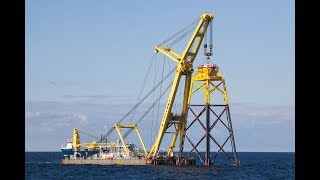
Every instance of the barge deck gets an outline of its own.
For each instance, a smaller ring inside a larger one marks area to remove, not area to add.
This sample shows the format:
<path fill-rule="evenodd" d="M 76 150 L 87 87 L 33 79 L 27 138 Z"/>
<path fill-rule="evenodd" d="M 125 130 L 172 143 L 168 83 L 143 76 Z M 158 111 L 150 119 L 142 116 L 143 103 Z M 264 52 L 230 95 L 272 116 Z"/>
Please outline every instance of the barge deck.
<path fill-rule="evenodd" d="M 162 158 L 157 158 L 149 159 L 151 158 L 131 159 L 86 159 L 82 158 L 78 159 L 72 159 L 64 158 L 66 159 L 61 159 L 61 164 L 86 164 L 107 165 L 195 165 L 197 161 L 193 158 L 189 158 L 165 157 L 160 157 Z"/>

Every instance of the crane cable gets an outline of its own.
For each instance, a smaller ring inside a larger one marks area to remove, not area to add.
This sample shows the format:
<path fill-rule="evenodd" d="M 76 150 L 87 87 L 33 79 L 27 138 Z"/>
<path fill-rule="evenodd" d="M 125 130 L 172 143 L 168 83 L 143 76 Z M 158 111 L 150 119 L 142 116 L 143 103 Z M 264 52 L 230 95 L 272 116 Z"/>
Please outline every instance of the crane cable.
<path fill-rule="evenodd" d="M 210 43 L 209 47 L 211 51 L 213 44 L 213 29 L 212 24 L 214 23 L 210 22 L 210 32 L 209 36 L 210 40 L 209 38 L 210 42 Z M 211 48 L 210 46 L 211 44 Z"/>
<path fill-rule="evenodd" d="M 199 19 L 195 19 L 191 24 L 183 28 L 177 32 L 172 35 L 168 38 L 159 44 L 159 46 L 163 45 L 164 44 L 180 34 L 185 31 L 187 31 L 181 35 L 177 39 L 173 39 L 175 40 L 169 44 L 169 47 L 171 47 L 186 36 L 187 35 L 195 29 L 190 27 L 193 27 L 195 25 L 198 20 Z M 143 85 L 141 89 L 138 97 L 137 102 L 140 100 L 142 93 L 146 83 L 147 78 L 149 74 L 151 67 L 153 63 L 151 63 L 150 63 L 147 74 L 146 74 Z M 130 122 L 132 121 L 134 116 L 136 112 L 136 108 L 135 110 L 132 114 L 130 121 Z M 154 62 L 154 56 L 152 61 L 153 62 Z M 162 73 L 162 79 L 163 77 L 163 71 Z M 156 80 L 153 81 L 156 82 Z M 160 92 L 161 94 L 161 89 Z M 156 73 L 155 74 L 156 76 Z"/>
<path fill-rule="evenodd" d="M 155 61 L 156 58 L 154 57 L 158 57 L 154 54 L 153 53 L 152 59 L 148 67 L 148 69 L 146 74 L 142 85 L 139 92 L 137 100 L 136 104 L 137 103 L 140 101 L 140 100 L 144 90 L 146 83 L 150 73 L 151 69 L 152 66 Z M 135 109 L 132 114 L 130 121 L 130 123 L 133 119 L 136 113 L 136 109 Z"/>
<path fill-rule="evenodd" d="M 189 34 L 195 30 L 193 29 L 191 29 L 189 30 L 183 34 L 179 37 L 169 44 L 169 47 L 172 47 L 178 42 L 184 38 Z"/>
<path fill-rule="evenodd" d="M 92 138 L 93 139 L 97 140 L 101 139 L 98 137 L 85 132 L 78 130 L 78 132 L 84 135 L 88 135 L 87 136 Z"/>
<path fill-rule="evenodd" d="M 141 117 L 136 123 L 137 124 L 146 116 L 151 109 L 153 109 L 153 108 L 160 100 L 163 96 L 169 89 L 171 86 L 173 82 L 173 80 L 166 88 L 162 94 L 160 94 L 160 95 L 156 100 L 149 108 Z M 130 133 L 130 131 L 131 133 L 133 129 L 129 129 L 125 134 L 123 137 L 124 138 L 126 138 Z"/>
<path fill-rule="evenodd" d="M 135 105 L 120 121 L 119 120 L 117 124 L 121 123 L 124 119 L 134 111 L 143 101 L 148 98 L 151 93 L 152 95 L 152 93 L 165 79 L 169 77 L 170 74 L 176 70 L 176 66 L 174 66 L 174 68 L 159 82 L 151 91 L 150 90 L 144 98 L 142 98 L 142 100 L 136 104 Z M 101 140 L 101 141 L 105 140 L 108 135 L 111 134 L 111 133 L 114 129 L 114 127 L 111 128 L 107 131 Z"/>
<path fill-rule="evenodd" d="M 213 41 L 212 38 L 213 40 L 213 35 L 212 22 L 210 22 L 209 25 L 209 54 L 207 51 L 208 43 L 207 45 L 208 34 L 207 36 L 207 31 L 205 32 L 204 41 L 204 55 L 206 56 L 206 60 L 205 60 L 203 64 L 204 64 L 204 63 L 209 64 L 209 60 L 212 64 L 211 58 L 210 60 L 210 56 L 212 56 Z"/>
<path fill-rule="evenodd" d="M 168 85 L 170 86 L 166 88 L 165 92 L 162 93 L 162 82 L 160 85 L 160 94 L 156 101 L 155 102 L 154 100 L 152 105 L 142 116 L 135 124 L 138 124 L 148 113 L 151 109 L 155 110 L 153 108 L 158 102 L 160 103 L 161 98 L 171 85 L 173 81 Z M 164 72 L 165 62 L 165 61 L 163 61 L 163 65 L 162 70 L 161 79 L 163 79 Z M 130 129 L 125 133 L 124 138 L 126 138 L 132 131 L 132 129 Z M 153 125 L 153 121 L 152 119 L 152 124 L 150 129 L 152 132 Z M 152 113 L 153 115 L 153 110 Z M 165 60 L 165 58 L 163 59 Z"/>
<path fill-rule="evenodd" d="M 158 46 L 162 46 L 163 45 L 175 37 L 189 28 L 195 24 L 198 20 L 197 18 L 196 20 L 195 20 L 189 25 L 188 25 L 175 33 L 165 40 L 158 44 Z"/>
<path fill-rule="evenodd" d="M 152 127 L 148 130 L 150 131 L 149 133 L 150 135 L 153 129 L 153 127 L 154 117 L 153 119 L 154 115 L 153 116 L 154 112 L 154 109 L 156 108 L 152 108 L 151 114 L 150 112 L 149 115 L 149 119 L 151 119 L 151 126 L 149 127 Z M 157 70 L 157 66 L 155 66 L 154 81 L 154 86 L 156 81 L 157 81 L 157 77 L 158 75 L 157 71 L 159 68 Z M 155 101 L 155 98 L 156 92 L 155 90 L 152 96 L 152 102 L 153 100 L 152 105 Z M 162 83 L 159 88 L 161 92 L 162 87 Z M 161 79 L 163 78 L 163 74 L 162 74 Z M 165 61 L 162 61 L 162 63 L 165 63 Z M 128 133 L 127 131 L 128 135 L 130 132 Z M 161 72 L 163 73 L 163 71 Z"/>
<path fill-rule="evenodd" d="M 172 42 L 171 41 L 170 46 L 172 46 L 182 39 L 194 29 L 190 29 L 189 28 L 193 26 L 198 20 L 199 19 L 196 19 L 189 25 L 183 28 L 177 32 L 172 35 L 168 38 L 160 43 L 158 46 L 162 46 L 163 45 L 177 36 L 183 32 L 184 32 L 186 33 L 183 34 Z M 156 89 L 175 69 L 176 65 L 165 77 L 165 78 L 160 81 L 147 95 L 130 110 L 118 123 L 120 123 L 129 115 L 134 111 L 135 113 L 136 108 Z M 100 141 L 102 141 L 114 130 L 113 126 L 109 131 L 108 130 Z M 137 101 L 141 100 L 140 99 L 139 97 L 140 97 L 143 91 L 145 84 L 146 83 L 144 82 Z M 149 72 L 147 72 L 147 74 L 145 78 L 145 82 L 146 81 Z M 151 70 L 151 64 L 153 63 L 150 63 L 149 67 Z M 135 115 L 132 115 L 132 119 L 133 117 Z M 189 29 L 189 30 L 187 32 L 187 29 Z"/>
<path fill-rule="evenodd" d="M 156 123 L 159 118 L 160 111 L 161 99 L 160 99 L 158 103 L 157 109 L 156 116 L 155 118 L 152 118 L 152 122 L 150 130 L 150 134 L 149 135 L 151 136 L 150 140 L 150 144 L 153 142 L 151 142 L 155 137 L 154 128 L 158 126 L 155 125 L 157 125 Z M 163 56 L 163 60 L 162 71 L 161 78 L 163 78 L 164 70 L 165 68 L 166 56 Z M 160 85 L 159 94 L 163 93 L 162 92 L 162 85 Z M 170 69 L 170 68 L 171 67 L 167 68 Z"/>

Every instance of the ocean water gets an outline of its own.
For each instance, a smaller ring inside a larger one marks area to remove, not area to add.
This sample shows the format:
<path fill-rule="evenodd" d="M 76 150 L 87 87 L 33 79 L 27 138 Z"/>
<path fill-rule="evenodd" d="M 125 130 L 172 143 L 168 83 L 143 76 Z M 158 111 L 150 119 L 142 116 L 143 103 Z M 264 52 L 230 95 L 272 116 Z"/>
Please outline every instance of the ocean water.
<path fill-rule="evenodd" d="M 295 179 L 295 153 L 261 152 L 239 152 L 238 154 L 241 164 L 240 166 L 234 166 L 229 163 L 218 163 L 215 165 L 207 167 L 199 165 L 189 166 L 136 166 L 114 165 L 64 165 L 60 164 L 60 160 L 62 157 L 60 152 L 25 152 L 25 178 L 28 179 L 194 179 L 192 180 L 201 179 Z"/>

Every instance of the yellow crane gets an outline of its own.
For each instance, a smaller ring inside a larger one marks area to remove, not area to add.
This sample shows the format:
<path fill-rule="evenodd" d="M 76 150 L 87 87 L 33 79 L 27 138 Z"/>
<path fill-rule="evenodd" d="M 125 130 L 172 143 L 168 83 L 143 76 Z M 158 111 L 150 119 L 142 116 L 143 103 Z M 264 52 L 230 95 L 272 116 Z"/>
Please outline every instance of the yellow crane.
<path fill-rule="evenodd" d="M 196 57 L 203 39 L 207 30 L 209 24 L 214 18 L 213 14 L 203 13 L 200 18 L 199 22 L 188 43 L 184 51 L 180 54 L 169 47 L 156 46 L 154 52 L 156 53 L 160 52 L 169 58 L 177 63 L 175 74 L 170 93 L 167 101 L 162 120 L 160 126 L 159 131 L 154 144 L 151 149 L 148 155 L 150 157 L 154 157 L 157 153 L 161 144 L 164 135 L 170 126 L 174 125 L 175 129 L 169 148 L 168 146 L 167 155 L 169 156 L 175 147 L 176 141 L 179 135 L 180 142 L 179 144 L 180 152 L 182 152 L 185 135 L 187 113 L 188 105 L 189 91 L 191 83 L 191 79 L 193 71 L 193 62 Z M 182 76 L 185 76 L 183 101 L 182 110 L 181 114 L 175 115 L 171 112 L 174 101 L 179 84 Z"/>
<path fill-rule="evenodd" d="M 142 99 L 139 95 L 137 104 L 107 132 L 101 138 L 98 142 L 94 141 L 91 143 L 80 143 L 79 133 L 83 133 L 92 137 L 94 137 L 75 128 L 73 134 L 73 146 L 76 150 L 85 147 L 92 149 L 98 148 L 102 145 L 114 147 L 115 143 L 107 143 L 107 137 L 113 130 L 117 131 L 126 155 L 130 157 L 131 151 L 125 140 L 130 133 L 135 130 L 143 148 L 143 152 L 139 147 L 141 153 L 155 164 L 174 164 L 179 165 L 184 164 L 186 165 L 195 163 L 194 158 L 189 156 L 193 151 L 197 154 L 199 158 L 205 166 L 209 166 L 216 158 L 219 152 L 223 152 L 232 161 L 234 165 L 240 165 L 236 150 L 233 130 L 232 126 L 226 87 L 225 80 L 219 72 L 218 66 L 214 64 L 209 64 L 210 56 L 212 56 L 212 21 L 215 15 L 203 12 L 198 23 L 195 20 L 192 24 L 176 33 L 155 47 L 154 54 L 160 53 L 177 63 L 176 66 L 164 77 L 162 73 L 162 79 L 158 84 L 154 83 L 154 87 Z M 160 126 L 154 143 L 149 152 L 147 151 L 139 131 L 137 125 L 160 100 L 161 97 L 171 88 L 166 104 Z M 136 108 L 152 94 L 160 86 L 160 94 L 158 98 L 153 100 L 152 104 L 134 124 L 125 124 L 121 123 L 132 113 L 132 120 L 134 115 Z M 195 121 L 199 122 L 204 131 L 204 136 L 196 143 L 191 143 L 189 130 Z M 193 63 L 197 55 L 203 40 L 204 40 L 204 54 L 207 59 L 207 64 L 200 65 L 197 70 L 195 76 L 191 77 L 194 70 Z M 217 141 L 211 132 L 219 122 L 228 130 L 228 136 L 223 143 Z M 167 160 L 157 155 L 165 134 L 173 134 L 167 148 Z M 172 45 L 179 41 L 193 30 L 193 34 L 181 54 L 172 48 Z M 184 91 L 182 101 L 182 107 L 178 113 L 173 114 L 172 109 L 174 104 L 182 100 L 176 95 L 180 85 L 185 87 L 181 87 Z M 205 98 L 205 104 L 190 104 L 191 98 L 196 92 L 202 92 Z M 217 104 L 218 101 L 214 100 L 214 104 L 210 104 L 213 93 L 220 91 L 223 97 L 224 104 Z M 206 138 L 206 147 L 205 158 L 199 153 L 197 147 Z M 162 82 L 170 76 L 174 71 L 175 73 L 173 80 L 162 92 Z M 185 139 L 189 142 L 192 147 L 191 151 L 182 157 Z M 229 139 L 231 143 L 233 158 L 223 149 Z M 210 142 L 212 140 L 217 145 L 218 149 L 211 159 Z M 187 126 L 187 118 L 189 109 L 196 118 Z M 210 36 L 209 53 L 207 50 L 207 39 L 206 32 L 210 25 Z M 173 157 L 173 150 L 177 143 L 179 139 L 179 154 Z M 196 115 L 192 107 L 202 107 L 200 114 Z M 205 125 L 199 119 L 203 112 L 206 116 Z M 215 107 L 224 107 L 220 114 L 213 110 Z M 210 121 L 210 114 L 212 113 L 215 119 L 211 125 Z M 170 42 L 168 46 L 164 45 L 176 36 L 179 35 L 179 37 Z M 226 121 L 222 121 L 222 115 L 226 115 Z M 123 136 L 122 129 L 128 129 Z M 196 25 L 195 30 L 193 25 Z"/>
<path fill-rule="evenodd" d="M 90 149 L 98 148 L 102 145 L 106 145 L 106 143 L 104 143 L 93 141 L 90 143 L 82 143 L 80 142 L 80 138 L 79 133 L 85 134 L 90 136 L 94 136 L 79 130 L 77 129 L 79 128 L 74 128 L 73 130 L 72 147 L 76 149 L 82 147 L 88 147 Z M 98 139 L 98 137 L 96 137 L 94 138 Z"/>

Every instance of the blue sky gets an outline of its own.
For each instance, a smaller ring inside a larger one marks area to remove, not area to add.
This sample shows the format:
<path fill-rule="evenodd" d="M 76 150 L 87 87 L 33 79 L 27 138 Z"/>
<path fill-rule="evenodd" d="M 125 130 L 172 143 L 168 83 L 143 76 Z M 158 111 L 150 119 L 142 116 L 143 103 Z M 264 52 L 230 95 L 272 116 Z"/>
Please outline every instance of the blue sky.
<path fill-rule="evenodd" d="M 294 1 L 285 0 L 281 1 L 270 0 L 266 1 L 245 0 L 241 1 L 196 0 L 158 1 L 135 1 L 71 0 L 67 1 L 29 0 L 26 4 L 25 82 L 26 118 L 26 151 L 57 151 L 70 135 L 72 128 L 77 126 L 98 136 L 104 129 L 104 125 L 110 126 L 119 119 L 134 105 L 153 52 L 153 47 L 181 28 L 189 24 L 204 12 L 214 13 L 214 55 L 211 60 L 219 66 L 222 74 L 226 79 L 237 144 L 239 151 L 294 151 L 294 123 L 295 83 L 294 79 L 295 58 Z M 203 61 L 199 54 L 194 65 Z M 48 144 L 47 140 L 53 143 Z"/>

